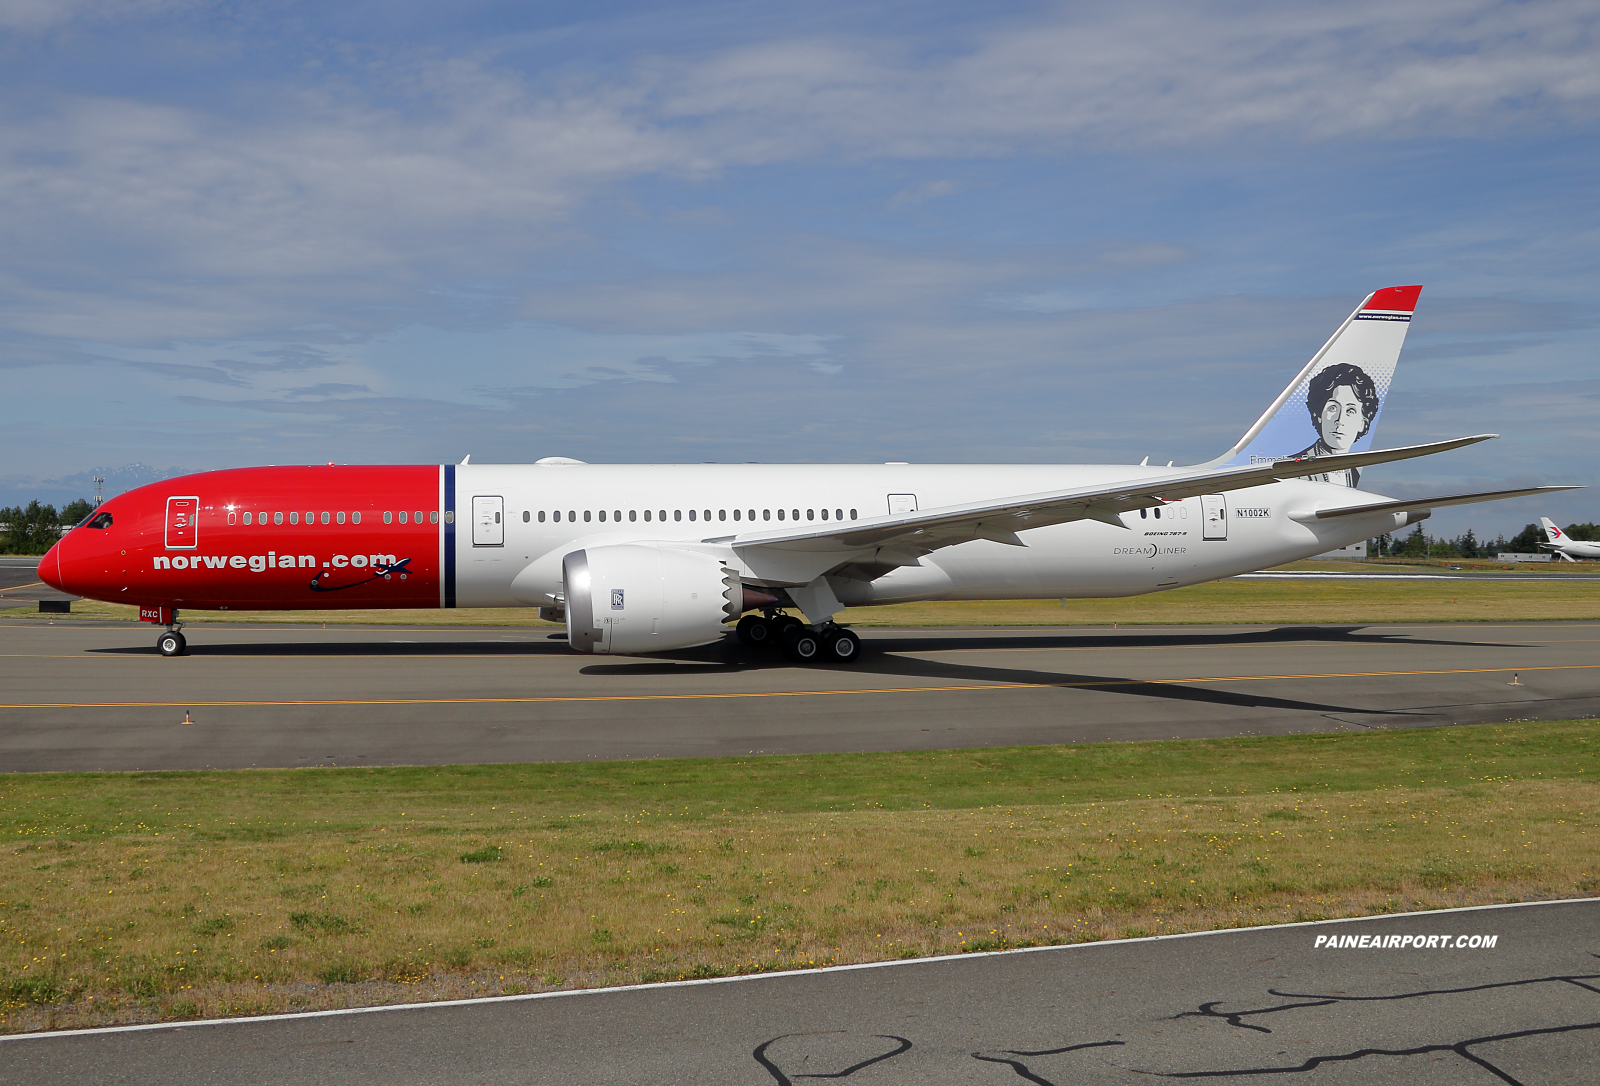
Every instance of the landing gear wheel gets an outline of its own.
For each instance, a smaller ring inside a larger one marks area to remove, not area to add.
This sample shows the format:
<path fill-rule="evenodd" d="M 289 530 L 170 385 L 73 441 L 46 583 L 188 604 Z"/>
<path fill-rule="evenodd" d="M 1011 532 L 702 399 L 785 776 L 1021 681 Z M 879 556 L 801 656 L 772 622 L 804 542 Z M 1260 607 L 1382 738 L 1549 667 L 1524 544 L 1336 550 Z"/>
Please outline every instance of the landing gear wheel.
<path fill-rule="evenodd" d="M 787 631 L 804 626 L 801 620 L 791 615 L 784 615 L 780 614 L 768 620 L 775 639 L 781 646 L 783 637 Z"/>
<path fill-rule="evenodd" d="M 168 657 L 183 655 L 186 650 L 186 640 L 180 632 L 173 630 L 164 632 L 158 637 L 157 646 L 161 654 Z"/>
<path fill-rule="evenodd" d="M 824 639 L 823 658 L 829 662 L 844 663 L 854 662 L 860 655 L 861 645 L 858 637 L 851 630 L 841 629 L 835 631 Z"/>
<path fill-rule="evenodd" d="M 772 644 L 774 635 L 773 625 L 764 617 L 757 615 L 747 615 L 739 620 L 735 628 L 736 635 L 742 644 L 751 648 L 763 647 Z"/>
<path fill-rule="evenodd" d="M 791 660 L 798 663 L 811 663 L 820 659 L 823 647 L 822 640 L 813 630 L 796 621 L 794 625 L 784 628 L 780 636 L 780 644 L 785 655 Z"/>

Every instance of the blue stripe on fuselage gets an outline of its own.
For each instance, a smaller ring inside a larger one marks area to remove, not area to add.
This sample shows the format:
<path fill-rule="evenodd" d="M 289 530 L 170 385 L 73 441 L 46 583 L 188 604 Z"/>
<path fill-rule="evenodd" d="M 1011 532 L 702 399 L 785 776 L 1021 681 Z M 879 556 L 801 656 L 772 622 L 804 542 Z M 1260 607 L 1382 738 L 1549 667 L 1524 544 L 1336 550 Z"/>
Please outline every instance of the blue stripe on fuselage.
<path fill-rule="evenodd" d="M 444 580 L 444 607 L 449 608 L 456 608 L 456 564 L 454 510 L 455 502 L 455 465 L 444 465 L 444 567 L 442 573 Z"/>

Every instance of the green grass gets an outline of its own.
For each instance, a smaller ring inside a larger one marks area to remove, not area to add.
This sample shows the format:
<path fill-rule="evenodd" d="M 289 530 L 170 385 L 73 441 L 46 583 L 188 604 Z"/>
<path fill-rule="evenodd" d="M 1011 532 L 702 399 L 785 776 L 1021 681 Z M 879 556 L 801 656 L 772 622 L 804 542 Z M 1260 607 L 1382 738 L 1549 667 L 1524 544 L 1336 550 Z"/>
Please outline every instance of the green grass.
<path fill-rule="evenodd" d="M 1561 778 L 1599 772 L 1600 727 L 1591 721 L 1345 734 L 966 750 L 534 764 L 97 774 L 40 774 L 0 778 L 0 841 L 42 834 L 67 840 L 181 832 L 201 841 L 267 841 L 370 825 L 374 819 L 428 819 L 434 811 L 467 812 L 462 828 L 497 825 L 501 801 L 516 796 L 523 814 L 550 830 L 583 829 L 588 819 L 648 808 L 656 819 L 699 820 L 730 813 L 835 811 L 866 807 L 895 810 L 1110 800 L 1172 795 L 1242 795 L 1266 791 L 1313 792 L 1459 785 L 1495 776 L 1500 765 L 1519 777 Z M 659 850 L 653 843 L 609 838 L 592 844 L 593 850 L 645 856 Z"/>
<path fill-rule="evenodd" d="M 1331 735 L 952 751 L 500 766 L 0 776 L 0 1030 L 413 1000 L 744 972 L 1264 922 L 1600 892 L 1600 723 L 1575 721 Z"/>

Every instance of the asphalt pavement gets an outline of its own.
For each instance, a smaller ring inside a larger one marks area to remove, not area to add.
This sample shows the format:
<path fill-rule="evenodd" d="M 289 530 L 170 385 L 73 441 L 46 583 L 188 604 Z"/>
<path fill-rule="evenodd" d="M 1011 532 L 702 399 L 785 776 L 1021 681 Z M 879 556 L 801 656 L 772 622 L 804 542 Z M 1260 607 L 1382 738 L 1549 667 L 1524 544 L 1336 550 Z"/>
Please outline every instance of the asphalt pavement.
<path fill-rule="evenodd" d="M 1600 1066 L 1600 900 L 1420 914 L 755 977 L 395 1009 L 0 1039 L 0 1084 L 201 1084 L 380 1084 L 786 1086 L 840 1082 L 850 1086 L 1053 1086 L 1168 1082 L 1439 1086 L 1593 1086 Z"/>
<path fill-rule="evenodd" d="M 731 643 L 657 660 L 572 654 L 558 634 L 500 628 L 208 625 L 190 627 L 189 656 L 158 657 L 149 625 L 31 616 L 0 620 L 0 771 L 177 769 L 269 766 L 485 763 L 945 748 L 1342 731 L 1600 715 L 1600 622 L 1566 622 L 1358 626 L 863 630 L 865 652 L 856 664 L 804 667 Z"/>

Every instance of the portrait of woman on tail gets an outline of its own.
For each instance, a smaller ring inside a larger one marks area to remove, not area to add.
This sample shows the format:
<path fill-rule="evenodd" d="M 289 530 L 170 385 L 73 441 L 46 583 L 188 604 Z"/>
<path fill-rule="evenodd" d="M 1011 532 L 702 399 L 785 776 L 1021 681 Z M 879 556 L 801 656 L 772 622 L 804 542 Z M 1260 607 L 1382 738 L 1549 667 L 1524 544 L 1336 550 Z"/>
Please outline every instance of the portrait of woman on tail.
<path fill-rule="evenodd" d="M 1307 407 L 1320 438 L 1309 447 L 1295 455 L 1302 460 L 1348 453 L 1356 441 L 1367 434 L 1378 413 L 1380 401 L 1374 382 L 1361 367 L 1342 362 L 1323 369 L 1310 379 L 1307 390 Z M 1354 488 L 1359 485 L 1359 470 L 1351 468 L 1306 476 L 1313 480 L 1333 483 Z"/>

